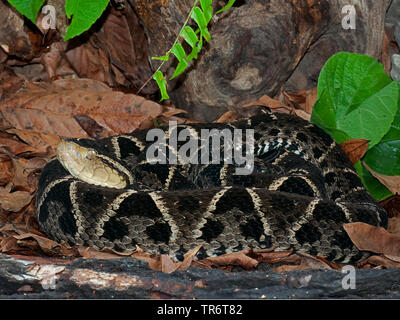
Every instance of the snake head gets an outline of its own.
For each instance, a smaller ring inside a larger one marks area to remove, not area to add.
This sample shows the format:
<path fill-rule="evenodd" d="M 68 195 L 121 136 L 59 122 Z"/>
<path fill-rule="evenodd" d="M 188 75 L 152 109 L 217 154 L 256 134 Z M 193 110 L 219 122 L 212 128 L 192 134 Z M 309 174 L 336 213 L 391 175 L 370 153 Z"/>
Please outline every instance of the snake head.
<path fill-rule="evenodd" d="M 57 147 L 57 157 L 59 161 L 68 172 L 74 177 L 90 184 L 113 188 L 122 189 L 126 187 L 130 182 L 131 178 L 118 163 L 107 157 L 98 153 L 96 150 L 82 146 L 73 141 L 67 140 L 61 140 Z"/>

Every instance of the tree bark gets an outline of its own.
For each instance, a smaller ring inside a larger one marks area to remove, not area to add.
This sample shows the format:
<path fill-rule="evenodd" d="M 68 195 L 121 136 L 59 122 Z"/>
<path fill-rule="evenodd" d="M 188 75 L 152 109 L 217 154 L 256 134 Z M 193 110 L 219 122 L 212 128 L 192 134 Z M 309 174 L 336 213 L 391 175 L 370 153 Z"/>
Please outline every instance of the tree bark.
<path fill-rule="evenodd" d="M 170 95 L 177 107 L 188 110 L 190 116 L 199 120 L 211 121 L 216 119 L 224 112 L 255 100 L 265 94 L 273 96 L 286 86 L 288 90 L 295 91 L 315 86 L 321 67 L 332 54 L 343 50 L 367 54 L 378 58 L 382 45 L 385 13 L 388 1 L 350 0 L 246 0 L 242 5 L 232 8 L 221 16 L 210 28 L 212 38 L 210 44 L 203 48 L 198 61 L 180 78 L 180 82 L 172 83 Z M 168 1 L 130 0 L 142 23 L 148 38 L 150 53 L 155 56 L 165 54 L 170 47 L 183 24 L 193 2 L 189 0 L 177 1 Z M 342 26 L 342 8 L 348 4 L 355 5 L 356 13 L 356 30 L 345 30 Z"/>
<path fill-rule="evenodd" d="M 54 299 L 177 299 L 259 299 L 340 298 L 400 298 L 400 269 L 374 270 L 356 269 L 355 287 L 343 288 L 343 279 L 347 275 L 335 270 L 307 270 L 278 273 L 268 269 L 268 265 L 261 264 L 258 271 L 228 272 L 221 270 L 206 270 L 193 267 L 185 271 L 177 271 L 171 274 L 150 270 L 146 263 L 132 258 L 125 258 L 109 260 L 85 259 L 80 258 L 71 262 L 48 258 L 35 261 L 25 259 L 35 257 L 15 258 L 0 253 L 0 299 L 20 298 L 37 299 L 49 298 Z"/>

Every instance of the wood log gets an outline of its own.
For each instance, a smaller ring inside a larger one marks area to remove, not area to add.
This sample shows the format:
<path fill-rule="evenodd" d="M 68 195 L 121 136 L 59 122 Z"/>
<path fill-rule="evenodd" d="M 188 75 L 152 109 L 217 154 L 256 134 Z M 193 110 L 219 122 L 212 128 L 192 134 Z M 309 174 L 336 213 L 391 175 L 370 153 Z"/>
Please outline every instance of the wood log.
<path fill-rule="evenodd" d="M 211 121 L 216 119 L 224 112 L 255 100 L 265 94 L 273 96 L 286 86 L 291 92 L 315 86 L 321 67 L 332 54 L 343 50 L 368 54 L 377 58 L 381 50 L 385 13 L 389 1 L 344 0 L 248 0 L 238 2 L 238 6 L 230 9 L 215 23 L 209 28 L 212 38 L 211 43 L 204 48 L 197 62 L 175 83 L 170 86 L 170 95 L 177 107 L 188 110 L 190 116 L 199 120 Z M 170 47 L 183 24 L 193 2 L 189 0 L 167 2 L 159 0 L 130 0 L 144 27 L 148 40 L 151 56 L 163 55 Z M 356 8 L 356 29 L 345 30 L 342 26 L 342 7 L 351 4 Z"/>
<path fill-rule="evenodd" d="M 34 257 L 14 257 L 0 254 L 0 299 L 41 299 L 45 298 L 58 299 L 175 299 L 259 299 L 342 298 L 400 298 L 400 269 L 373 270 L 369 269 L 356 269 L 356 287 L 347 289 L 342 286 L 343 278 L 347 275 L 335 270 L 301 270 L 277 273 L 265 264 L 261 264 L 256 272 L 228 272 L 216 269 L 212 271 L 198 268 L 191 268 L 185 271 L 177 271 L 171 274 L 167 274 L 149 269 L 147 263 L 131 258 L 104 260 L 79 258 L 72 261 L 64 261 L 60 259 L 40 258 L 33 260 Z M 152 300 L 152 307 L 156 302 Z"/>

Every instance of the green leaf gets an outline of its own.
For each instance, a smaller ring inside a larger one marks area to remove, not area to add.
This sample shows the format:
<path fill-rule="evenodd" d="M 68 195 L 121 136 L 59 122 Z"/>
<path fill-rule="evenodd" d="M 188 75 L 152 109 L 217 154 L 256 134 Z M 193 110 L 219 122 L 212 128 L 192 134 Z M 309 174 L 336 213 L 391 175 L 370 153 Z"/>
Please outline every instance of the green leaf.
<path fill-rule="evenodd" d="M 175 71 L 173 75 L 170 79 L 171 80 L 176 77 L 183 73 L 186 69 L 188 65 L 187 61 L 185 60 L 181 60 L 178 64 Z"/>
<path fill-rule="evenodd" d="M 235 2 L 237 0 L 229 0 L 228 4 L 218 11 L 215 13 L 218 14 L 222 12 L 227 10 L 232 7 L 232 6 Z"/>
<path fill-rule="evenodd" d="M 195 20 L 195 21 L 199 27 L 201 35 L 208 43 L 210 41 L 211 37 L 208 31 L 207 26 L 207 22 L 203 12 L 199 7 L 196 7 L 193 11 L 191 15 L 192 19 Z"/>
<path fill-rule="evenodd" d="M 188 62 L 194 59 L 197 59 L 198 57 L 198 53 L 201 51 L 202 47 L 202 40 L 200 40 L 198 44 L 196 44 L 192 51 L 187 57 L 186 59 L 187 61 Z"/>
<path fill-rule="evenodd" d="M 331 57 L 321 71 L 318 84 L 318 100 L 314 107 L 311 119 L 314 123 L 327 131 L 339 144 L 345 135 L 353 139 L 362 138 L 370 141 L 369 148 L 375 146 L 389 130 L 393 121 L 398 108 L 399 84 L 391 79 L 385 72 L 382 65 L 373 58 L 362 55 L 342 52 Z"/>
<path fill-rule="evenodd" d="M 378 144 L 368 151 L 364 158 L 364 160 L 369 167 L 373 170 L 377 172 L 385 175 L 394 176 L 400 176 L 400 108 L 399 108 L 394 120 L 389 131 Z"/>
<path fill-rule="evenodd" d="M 70 25 L 68 29 L 64 38 L 64 42 L 82 33 L 90 28 L 102 14 L 106 8 L 110 0 L 66 0 L 65 6 L 66 14 L 69 19 L 73 17 Z"/>
<path fill-rule="evenodd" d="M 206 21 L 207 25 L 209 22 L 212 18 L 213 13 L 212 0 L 200 0 L 201 5 Z"/>
<path fill-rule="evenodd" d="M 165 100 L 170 98 L 167 93 L 167 83 L 162 72 L 161 71 L 157 71 L 154 75 L 153 78 L 156 82 L 160 90 L 162 96 L 161 101 Z"/>
<path fill-rule="evenodd" d="M 178 44 L 175 44 L 171 50 L 171 51 L 176 57 L 179 61 L 186 60 L 186 54 L 184 49 L 180 43 L 176 43 Z"/>
<path fill-rule="evenodd" d="M 170 79 L 171 80 L 181 74 L 185 71 L 188 65 L 186 58 L 186 54 L 184 50 L 184 49 L 180 43 L 177 43 L 171 50 L 171 51 L 177 58 L 179 62 L 175 71 L 173 75 Z"/>
<path fill-rule="evenodd" d="M 191 15 L 191 18 L 195 20 L 198 25 L 200 29 L 206 28 L 207 26 L 207 24 L 206 19 L 202 10 L 198 7 L 195 7 Z"/>
<path fill-rule="evenodd" d="M 190 26 L 185 26 L 187 27 L 184 27 L 181 33 L 182 36 L 189 45 L 193 48 L 195 47 L 199 40 L 195 32 Z"/>
<path fill-rule="evenodd" d="M 43 4 L 44 4 L 45 0 L 8 0 L 9 3 L 20 13 L 25 16 L 31 21 L 36 25 L 36 21 L 38 13 Z"/>
<path fill-rule="evenodd" d="M 385 199 L 393 195 L 388 189 L 384 186 L 359 162 L 358 162 L 354 165 L 362 182 L 366 188 L 369 193 L 377 200 L 380 201 Z"/>
<path fill-rule="evenodd" d="M 150 59 L 157 60 L 168 61 L 169 57 L 169 53 L 166 54 L 166 55 L 159 57 L 153 57 Z"/>

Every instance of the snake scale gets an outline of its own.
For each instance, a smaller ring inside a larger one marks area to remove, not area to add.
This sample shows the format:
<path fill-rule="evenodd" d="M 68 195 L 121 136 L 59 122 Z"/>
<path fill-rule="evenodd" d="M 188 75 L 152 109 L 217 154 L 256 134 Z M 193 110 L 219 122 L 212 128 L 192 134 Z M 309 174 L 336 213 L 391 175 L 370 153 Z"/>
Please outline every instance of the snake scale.
<path fill-rule="evenodd" d="M 61 164 L 62 155 L 49 161 L 42 172 L 37 193 L 37 218 L 42 229 L 55 241 L 94 247 L 98 249 L 108 248 L 120 252 L 132 252 L 138 247 L 151 254 L 168 254 L 175 259 L 182 260 L 185 253 L 201 244 L 197 259 L 248 249 L 273 248 L 277 251 L 291 248 L 337 262 L 355 262 L 367 256 L 369 252 L 361 252 L 355 247 L 342 227 L 343 223 L 362 222 L 387 228 L 387 213 L 365 190 L 353 166 L 341 148 L 322 130 L 310 123 L 293 115 L 265 112 L 248 119 L 224 124 L 213 123 L 182 125 L 176 127 L 177 132 L 186 129 L 194 134 L 205 128 L 233 131 L 250 129 L 254 130 L 254 166 L 251 174 L 237 175 L 234 171 L 238 164 L 213 163 L 201 164 L 162 164 L 149 161 L 146 152 L 154 142 L 146 141 L 147 130 L 95 140 L 89 139 L 70 139 L 64 142 L 65 149 L 72 145 L 82 148 L 82 157 L 106 166 L 109 174 L 116 173 L 120 180 L 105 182 L 115 184 L 110 187 L 81 180 L 72 167 Z M 167 154 L 171 157 L 174 151 L 166 139 Z M 221 152 L 227 147 L 221 143 Z"/>

